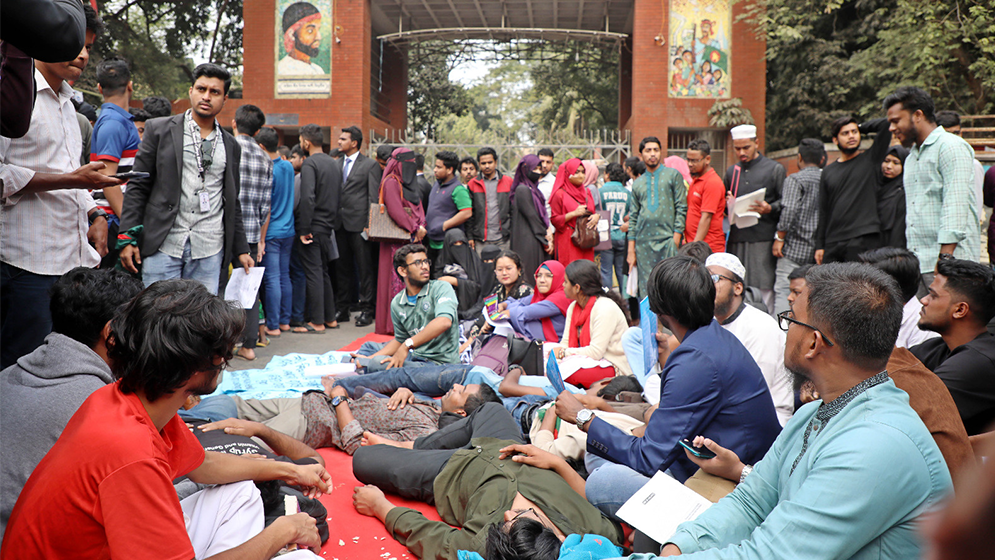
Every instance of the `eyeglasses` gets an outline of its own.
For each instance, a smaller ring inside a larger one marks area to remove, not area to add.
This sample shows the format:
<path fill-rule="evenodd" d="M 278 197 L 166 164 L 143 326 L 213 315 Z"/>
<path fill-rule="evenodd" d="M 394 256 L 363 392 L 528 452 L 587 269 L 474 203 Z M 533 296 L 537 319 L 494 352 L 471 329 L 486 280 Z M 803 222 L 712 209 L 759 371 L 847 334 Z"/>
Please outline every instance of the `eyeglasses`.
<path fill-rule="evenodd" d="M 829 347 L 834 346 L 834 343 L 819 329 L 813 326 L 797 320 L 789 316 L 792 312 L 790 311 L 783 311 L 777 315 L 779 323 L 779 327 L 784 331 L 788 331 L 791 323 L 794 323 L 808 328 L 818 332 Z"/>
<path fill-rule="evenodd" d="M 705 159 L 703 158 L 695 159 L 687 158 L 686 161 L 689 164 L 697 164 L 703 161 Z"/>
<path fill-rule="evenodd" d="M 732 278 L 719 274 L 711 274 L 710 277 L 713 283 L 718 283 L 722 279 L 728 280 L 733 283 L 738 283 L 738 281 Z"/>
<path fill-rule="evenodd" d="M 213 160 L 213 155 L 214 145 L 213 141 L 203 139 L 200 147 L 202 159 L 202 165 L 205 170 L 211 167 Z"/>
<path fill-rule="evenodd" d="M 550 281 L 553 277 L 554 276 L 550 273 L 537 273 L 535 276 L 536 279 L 550 279 Z"/>
<path fill-rule="evenodd" d="M 422 266 L 426 266 L 430 265 L 431 261 L 430 260 L 426 258 L 427 259 L 421 259 L 410 262 L 412 263 L 407 263 L 408 268 L 409 267 L 414 266 L 420 267 Z"/>
<path fill-rule="evenodd" d="M 509 523 L 514 523 L 518 518 L 527 513 L 531 512 L 535 515 L 535 511 L 534 508 L 530 508 L 523 510 L 512 510 L 518 512 L 510 521 Z"/>

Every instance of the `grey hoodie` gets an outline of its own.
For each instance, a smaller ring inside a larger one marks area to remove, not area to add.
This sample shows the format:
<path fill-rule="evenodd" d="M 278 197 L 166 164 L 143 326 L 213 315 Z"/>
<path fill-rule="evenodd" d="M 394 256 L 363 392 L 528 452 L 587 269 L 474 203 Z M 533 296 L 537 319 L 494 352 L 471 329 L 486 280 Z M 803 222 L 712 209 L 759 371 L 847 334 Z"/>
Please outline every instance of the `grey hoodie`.
<path fill-rule="evenodd" d="M 18 359 L 17 363 L 0 372 L 0 483 L 0 536 L 4 530 L 19 494 L 33 470 L 57 440 L 70 419 L 87 397 L 97 389 L 114 381 L 110 368 L 98 354 L 80 342 L 58 333 L 50 333 L 36 350 Z"/>

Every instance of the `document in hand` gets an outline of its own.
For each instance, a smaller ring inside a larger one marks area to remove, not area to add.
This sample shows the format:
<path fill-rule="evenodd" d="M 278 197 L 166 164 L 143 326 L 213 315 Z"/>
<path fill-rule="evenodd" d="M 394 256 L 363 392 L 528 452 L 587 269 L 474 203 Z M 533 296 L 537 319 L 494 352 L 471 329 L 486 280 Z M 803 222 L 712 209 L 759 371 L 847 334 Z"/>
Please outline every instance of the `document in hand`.
<path fill-rule="evenodd" d="M 694 519 L 710 506 L 711 502 L 663 472 L 658 472 L 618 510 L 617 516 L 659 543 L 666 543 L 673 535 L 680 524 Z"/>
<path fill-rule="evenodd" d="M 550 353 L 546 366 L 546 375 L 547 377 L 558 394 L 563 392 L 565 389 L 565 385 L 563 381 L 555 355 Z"/>
<path fill-rule="evenodd" d="M 760 217 L 760 213 L 748 210 L 753 204 L 764 200 L 766 188 L 736 197 L 731 209 L 727 209 L 729 216 L 729 223 L 743 229 L 756 225 Z"/>
<path fill-rule="evenodd" d="M 255 301 L 260 286 L 263 279 L 265 267 L 256 267 L 250 268 L 247 275 L 245 271 L 242 267 L 235 267 L 226 286 L 225 293 L 225 299 L 239 302 L 242 308 L 248 309 L 252 307 Z"/>

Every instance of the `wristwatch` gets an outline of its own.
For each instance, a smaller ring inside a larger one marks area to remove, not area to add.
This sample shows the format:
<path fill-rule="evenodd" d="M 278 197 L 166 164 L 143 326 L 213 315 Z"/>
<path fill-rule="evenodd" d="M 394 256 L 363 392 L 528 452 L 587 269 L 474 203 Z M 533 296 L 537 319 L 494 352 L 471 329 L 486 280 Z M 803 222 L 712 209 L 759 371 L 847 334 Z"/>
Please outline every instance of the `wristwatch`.
<path fill-rule="evenodd" d="M 90 226 L 98 218 L 102 217 L 106 220 L 108 218 L 108 214 L 103 210 L 98 208 L 89 213 L 88 217 Z"/>
<path fill-rule="evenodd" d="M 345 398 L 341 396 L 336 396 L 332 398 L 331 402 L 332 408 L 336 408 L 341 404 L 346 401 L 346 398 Z"/>
<path fill-rule="evenodd" d="M 576 424 L 578 427 L 582 427 L 594 418 L 594 414 L 592 410 L 585 408 L 577 412 L 576 419 Z"/>
<path fill-rule="evenodd" d="M 404 345 L 406 346 L 409 351 L 415 348 L 414 343 L 412 338 L 409 338 L 404 341 Z"/>
<path fill-rule="evenodd" d="M 753 468 L 752 466 L 747 464 L 743 468 L 741 472 L 740 481 L 739 479 L 739 484 L 743 483 L 748 475 L 752 472 Z"/>
<path fill-rule="evenodd" d="M 782 243 L 785 239 L 781 237 L 778 236 L 777 232 L 775 232 L 774 239 L 776 241 L 782 241 Z"/>

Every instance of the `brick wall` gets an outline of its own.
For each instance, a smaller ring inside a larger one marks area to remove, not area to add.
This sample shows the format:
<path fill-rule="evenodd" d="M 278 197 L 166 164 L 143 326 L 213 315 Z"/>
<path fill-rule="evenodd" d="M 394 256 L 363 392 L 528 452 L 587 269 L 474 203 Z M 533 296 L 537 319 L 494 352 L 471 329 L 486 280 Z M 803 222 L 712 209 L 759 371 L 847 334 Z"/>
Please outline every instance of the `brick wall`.
<path fill-rule="evenodd" d="M 668 97 L 669 60 L 667 55 L 669 43 L 669 23 L 665 5 L 669 11 L 669 2 L 657 0 L 635 0 L 634 28 L 631 40 L 631 119 L 620 119 L 620 125 L 627 120 L 626 127 L 631 130 L 633 147 L 637 147 L 641 138 L 651 135 L 658 136 L 666 146 L 668 128 L 708 128 L 708 111 L 714 103 L 714 99 L 681 99 Z M 750 110 L 758 128 L 758 138 L 762 149 L 765 127 L 765 41 L 757 39 L 747 23 L 735 21 L 743 11 L 741 3 L 733 3 L 732 19 L 733 25 L 731 53 L 732 97 L 742 97 L 744 107 Z M 658 36 L 668 43 L 658 47 Z M 732 161 L 730 141 L 728 161 Z M 627 56 L 623 54 L 623 65 L 627 63 Z M 624 115 L 620 102 L 620 118 Z"/>

